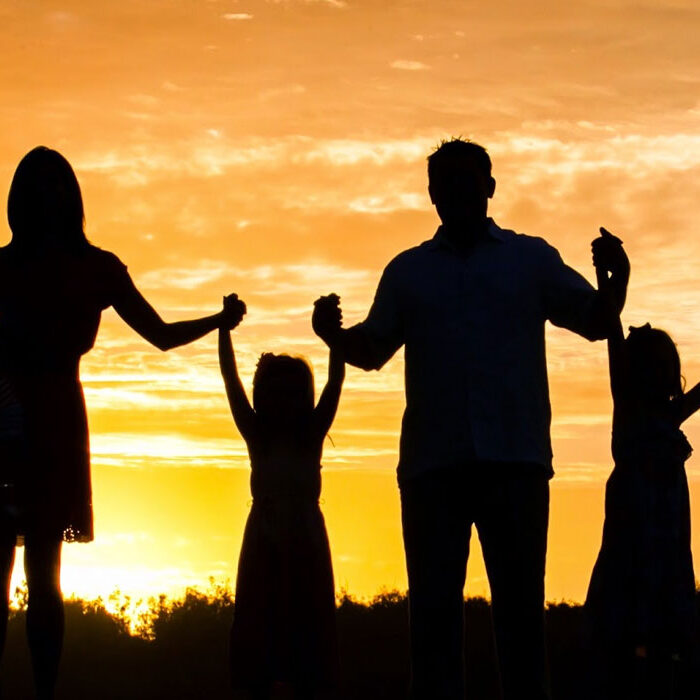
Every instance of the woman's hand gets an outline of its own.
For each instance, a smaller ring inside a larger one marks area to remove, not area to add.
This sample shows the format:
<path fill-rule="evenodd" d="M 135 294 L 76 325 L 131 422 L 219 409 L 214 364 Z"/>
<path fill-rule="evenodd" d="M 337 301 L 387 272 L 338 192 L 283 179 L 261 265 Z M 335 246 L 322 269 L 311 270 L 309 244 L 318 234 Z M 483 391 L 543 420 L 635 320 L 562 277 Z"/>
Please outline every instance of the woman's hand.
<path fill-rule="evenodd" d="M 243 301 L 239 299 L 237 294 L 234 293 L 223 297 L 223 309 L 221 313 L 222 323 L 222 327 L 231 330 L 239 324 L 247 311 L 246 305 Z"/>

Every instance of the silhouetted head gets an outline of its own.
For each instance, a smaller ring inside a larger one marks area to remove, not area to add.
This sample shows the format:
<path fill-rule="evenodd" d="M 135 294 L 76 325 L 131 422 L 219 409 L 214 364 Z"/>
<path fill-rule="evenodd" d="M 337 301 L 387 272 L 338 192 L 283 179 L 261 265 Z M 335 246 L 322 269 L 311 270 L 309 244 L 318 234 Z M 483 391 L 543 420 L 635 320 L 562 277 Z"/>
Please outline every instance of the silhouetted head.
<path fill-rule="evenodd" d="M 665 331 L 652 327 L 648 323 L 640 327 L 630 327 L 630 332 L 624 344 L 632 389 L 639 397 L 656 402 L 666 401 L 679 396 L 683 393 L 679 355 L 675 343 Z"/>
<path fill-rule="evenodd" d="M 314 407 L 314 383 L 311 368 L 304 359 L 283 354 L 263 353 L 259 359 L 253 381 L 253 407 L 258 415 L 278 425 L 294 424 L 309 417 Z"/>
<path fill-rule="evenodd" d="M 485 219 L 487 214 L 488 200 L 493 196 L 495 189 L 495 181 L 491 174 L 491 160 L 485 148 L 471 141 L 459 139 L 454 139 L 442 143 L 428 158 L 429 195 L 444 225 L 463 226 Z"/>
<path fill-rule="evenodd" d="M 87 242 L 84 231 L 84 211 L 81 190 L 74 172 L 67 160 L 55 150 L 40 146 L 35 148 L 24 156 L 17 167 L 11 185 L 8 198 L 8 219 L 12 234 L 12 244 L 21 247 L 31 247 L 43 241 L 50 240 L 62 247 L 79 247 Z"/>

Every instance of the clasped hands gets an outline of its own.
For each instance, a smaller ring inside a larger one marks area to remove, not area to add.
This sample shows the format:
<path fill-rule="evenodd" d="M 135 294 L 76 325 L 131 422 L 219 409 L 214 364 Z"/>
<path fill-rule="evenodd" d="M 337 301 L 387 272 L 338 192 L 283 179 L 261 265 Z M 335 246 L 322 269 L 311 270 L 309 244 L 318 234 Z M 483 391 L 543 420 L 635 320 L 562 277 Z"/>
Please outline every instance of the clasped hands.
<path fill-rule="evenodd" d="M 342 313 L 339 296 L 334 293 L 319 297 L 314 303 L 314 308 L 312 316 L 312 326 L 315 333 L 330 346 L 334 344 L 342 329 Z M 223 308 L 220 314 L 222 327 L 231 330 L 239 324 L 247 311 L 245 303 L 234 293 L 223 297 Z"/>
<path fill-rule="evenodd" d="M 314 303 L 314 309 L 312 315 L 312 327 L 314 331 L 327 345 L 332 346 L 337 340 L 342 329 L 342 311 L 340 307 L 340 297 L 336 294 L 329 294 L 318 298 Z"/>
<path fill-rule="evenodd" d="M 245 302 L 239 299 L 238 295 L 234 293 L 223 297 L 223 308 L 220 314 L 221 320 L 221 327 L 231 330 L 237 326 L 241 321 L 247 310 Z"/>
<path fill-rule="evenodd" d="M 601 236 L 593 240 L 591 244 L 592 252 L 593 264 L 596 269 L 607 276 L 608 272 L 614 275 L 629 274 L 629 261 L 622 245 L 622 240 L 608 231 L 605 227 L 600 227 Z"/>

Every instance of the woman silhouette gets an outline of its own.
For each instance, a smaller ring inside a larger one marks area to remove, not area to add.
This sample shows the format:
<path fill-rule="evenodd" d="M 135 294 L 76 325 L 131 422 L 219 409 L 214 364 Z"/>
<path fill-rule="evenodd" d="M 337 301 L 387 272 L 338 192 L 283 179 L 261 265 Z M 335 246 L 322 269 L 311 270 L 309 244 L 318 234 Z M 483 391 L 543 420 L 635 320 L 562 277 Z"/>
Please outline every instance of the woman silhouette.
<path fill-rule="evenodd" d="M 85 407 L 79 376 L 79 358 L 93 346 L 102 310 L 111 306 L 138 334 L 163 351 L 186 344 L 221 326 L 232 328 L 241 320 L 244 304 L 227 304 L 226 310 L 205 318 L 166 324 L 135 287 L 125 267 L 115 255 L 89 244 L 84 232 L 84 212 L 80 186 L 68 161 L 56 151 L 38 146 L 21 160 L 14 175 L 8 198 L 8 217 L 13 240 L 0 250 L 0 575 L 4 588 L 0 600 L 0 654 L 5 640 L 11 574 L 16 544 L 25 544 L 24 562 L 28 588 L 27 632 L 38 698 L 52 698 L 63 639 L 63 605 L 60 587 L 60 558 L 62 541 L 92 541 L 93 527 L 88 432 Z"/>

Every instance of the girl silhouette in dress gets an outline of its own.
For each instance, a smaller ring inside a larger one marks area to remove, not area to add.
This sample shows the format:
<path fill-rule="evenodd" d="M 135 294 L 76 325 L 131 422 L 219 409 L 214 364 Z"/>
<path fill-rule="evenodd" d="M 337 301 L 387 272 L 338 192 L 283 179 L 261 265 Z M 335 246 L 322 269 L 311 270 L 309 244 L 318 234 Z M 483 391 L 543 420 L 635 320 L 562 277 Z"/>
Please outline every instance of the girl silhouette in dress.
<path fill-rule="evenodd" d="M 337 683 L 337 652 L 334 586 L 329 546 L 323 517 L 319 506 L 322 445 L 336 412 L 344 376 L 344 361 L 336 350 L 331 350 L 328 381 L 315 407 L 313 377 L 309 366 L 303 359 L 266 353 L 260 357 L 253 381 L 253 406 L 249 402 L 239 378 L 229 331 L 222 328 L 219 338 L 219 359 L 233 418 L 248 447 L 252 469 L 251 488 L 253 499 L 244 534 L 237 575 L 234 619 L 230 639 L 230 656 L 233 686 L 255 700 L 268 699 L 276 685 L 286 684 L 296 699 L 325 698 Z"/>
<path fill-rule="evenodd" d="M 647 324 L 631 330 L 626 339 L 611 302 L 611 331 L 608 342 L 610 381 L 614 404 L 612 435 L 612 449 L 615 465 L 606 485 L 605 516 L 602 546 L 591 577 L 586 604 L 593 637 L 596 687 L 591 697 L 665 700 L 672 697 L 678 662 L 689 656 L 694 632 L 695 583 L 690 545 L 690 503 L 684 464 L 692 449 L 679 426 L 700 408 L 700 384 L 684 393 L 678 351 L 668 334 Z M 606 248 L 620 243 L 605 231 L 605 242 L 593 253 L 600 289 L 607 289 L 608 258 Z"/>
<path fill-rule="evenodd" d="M 38 698 L 52 698 L 63 640 L 63 606 L 60 585 L 60 562 L 62 541 L 87 542 L 93 540 L 93 525 L 88 430 L 79 370 L 80 357 L 93 347 L 102 311 L 111 306 L 141 336 L 162 350 L 188 343 L 221 326 L 236 326 L 244 312 L 241 303 L 228 303 L 227 310 L 202 319 L 166 324 L 138 291 L 121 261 L 113 254 L 91 244 L 85 236 L 83 203 L 79 184 L 69 162 L 56 151 L 38 146 L 21 160 L 14 175 L 8 199 L 8 217 L 13 239 L 0 250 L 0 578 L 3 588 L 0 597 L 0 653 L 5 641 L 11 576 L 16 545 L 24 543 L 24 564 L 28 587 L 27 631 Z"/>

